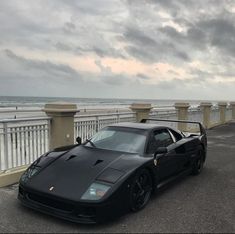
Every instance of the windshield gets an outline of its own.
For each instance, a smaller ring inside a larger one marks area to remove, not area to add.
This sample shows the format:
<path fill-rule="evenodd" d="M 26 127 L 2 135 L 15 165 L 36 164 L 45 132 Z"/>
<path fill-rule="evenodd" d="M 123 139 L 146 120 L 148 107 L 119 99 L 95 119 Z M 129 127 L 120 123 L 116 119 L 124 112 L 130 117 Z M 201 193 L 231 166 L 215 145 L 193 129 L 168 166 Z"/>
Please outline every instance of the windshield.
<path fill-rule="evenodd" d="M 145 131 L 141 130 L 125 128 L 115 128 L 108 127 L 104 129 L 95 134 L 92 138 L 85 143 L 86 146 L 93 147 L 110 150 L 126 152 L 130 153 L 134 153 L 143 154 L 146 140 L 146 136 Z"/>

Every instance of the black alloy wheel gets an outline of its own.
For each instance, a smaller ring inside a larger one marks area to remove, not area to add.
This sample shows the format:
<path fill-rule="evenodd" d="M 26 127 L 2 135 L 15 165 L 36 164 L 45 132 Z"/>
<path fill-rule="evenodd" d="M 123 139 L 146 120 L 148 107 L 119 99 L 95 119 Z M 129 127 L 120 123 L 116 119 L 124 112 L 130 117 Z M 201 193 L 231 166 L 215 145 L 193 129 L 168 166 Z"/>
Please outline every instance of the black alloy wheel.
<path fill-rule="evenodd" d="M 136 175 L 131 186 L 130 193 L 130 200 L 131 210 L 134 211 L 138 211 L 145 207 L 150 199 L 152 191 L 153 185 L 151 176 L 148 170 L 147 169 L 143 169 Z"/>

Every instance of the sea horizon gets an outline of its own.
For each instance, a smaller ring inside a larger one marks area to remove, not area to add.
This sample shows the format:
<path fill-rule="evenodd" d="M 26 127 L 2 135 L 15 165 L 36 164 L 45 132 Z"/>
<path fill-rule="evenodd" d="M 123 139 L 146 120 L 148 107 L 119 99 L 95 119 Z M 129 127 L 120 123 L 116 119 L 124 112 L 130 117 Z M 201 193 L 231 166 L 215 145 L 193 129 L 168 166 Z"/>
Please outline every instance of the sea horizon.
<path fill-rule="evenodd" d="M 134 102 L 146 103 L 150 103 L 154 106 L 173 106 L 175 102 L 187 102 L 193 106 L 198 105 L 202 102 L 212 102 L 213 105 L 220 101 L 229 101 L 227 100 L 220 100 L 212 99 L 208 100 L 200 99 L 157 99 L 135 98 L 108 98 L 76 97 L 63 97 L 49 96 L 51 97 L 43 96 L 10 96 L 3 95 L 5 96 L 0 96 L 0 108 L 13 107 L 42 107 L 45 103 L 52 102 L 58 102 L 62 101 L 74 103 L 78 106 L 85 107 L 96 107 L 94 108 L 106 107 L 112 105 L 116 108 L 119 106 L 123 108 L 124 106 L 128 106 Z"/>

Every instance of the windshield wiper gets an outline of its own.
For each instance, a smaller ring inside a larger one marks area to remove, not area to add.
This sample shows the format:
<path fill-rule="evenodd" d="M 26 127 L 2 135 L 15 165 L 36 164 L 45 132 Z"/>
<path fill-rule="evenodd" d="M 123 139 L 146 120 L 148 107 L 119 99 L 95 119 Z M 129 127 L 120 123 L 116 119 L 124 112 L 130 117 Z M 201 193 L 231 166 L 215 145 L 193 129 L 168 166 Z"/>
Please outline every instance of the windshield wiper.
<path fill-rule="evenodd" d="M 86 139 L 86 143 L 89 142 L 92 146 L 96 148 L 96 146 L 90 139 Z"/>

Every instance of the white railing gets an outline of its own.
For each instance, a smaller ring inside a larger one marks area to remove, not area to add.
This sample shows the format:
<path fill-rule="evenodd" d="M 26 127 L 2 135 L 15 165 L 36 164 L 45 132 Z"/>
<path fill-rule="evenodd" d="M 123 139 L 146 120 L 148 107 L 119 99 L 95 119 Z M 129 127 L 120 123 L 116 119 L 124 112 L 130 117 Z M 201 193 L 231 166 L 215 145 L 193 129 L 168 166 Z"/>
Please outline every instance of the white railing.
<path fill-rule="evenodd" d="M 25 109 L 27 108 L 23 109 L 9 109 L 5 108 L 7 109 L 0 109 L 0 113 L 15 113 L 13 114 L 17 113 L 21 113 L 36 112 L 44 112 L 40 109 Z"/>
<path fill-rule="evenodd" d="M 196 107 L 198 108 L 190 108 L 188 112 L 188 119 L 189 121 L 193 121 L 202 123 L 203 121 L 203 113 L 201 109 L 199 108 L 201 107 Z M 199 127 L 198 124 L 193 124 L 189 123 L 191 124 L 187 124 L 187 127 L 188 131 L 199 131 Z"/>
<path fill-rule="evenodd" d="M 172 120 L 176 120 L 178 119 L 177 112 L 176 110 L 172 109 L 168 110 L 164 110 L 152 109 L 151 113 L 150 111 L 150 116 L 151 118 L 162 119 Z M 169 127 L 176 128 L 177 128 L 178 124 L 173 122 L 164 122 L 164 125 Z M 163 125 L 163 122 L 159 121 L 159 122 L 154 121 L 154 123 L 156 123 L 160 125 Z"/>
<path fill-rule="evenodd" d="M 50 118 L 34 118 L 20 119 L 4 120 L 0 120 L 0 171 L 11 169 L 20 166 L 26 165 L 31 163 L 36 160 L 39 156 L 48 151 L 49 141 Z"/>
<path fill-rule="evenodd" d="M 195 108 L 189 109 L 188 116 L 188 120 L 190 121 L 203 122 L 203 115 L 202 110 L 198 107 L 199 108 Z"/>
<path fill-rule="evenodd" d="M 212 107 L 212 108 L 210 116 L 210 122 L 212 125 L 220 122 L 220 111 L 218 107 Z"/>
<path fill-rule="evenodd" d="M 173 119 L 177 117 L 177 111 L 173 109 L 165 110 L 152 109 L 152 111 L 150 113 L 150 117 L 154 118 L 167 119 Z"/>
<path fill-rule="evenodd" d="M 233 120 L 232 119 L 232 108 L 228 107 L 227 109 L 226 107 L 226 114 L 225 112 L 226 120 L 227 121 Z"/>
<path fill-rule="evenodd" d="M 93 134 L 102 128 L 108 125 L 120 122 L 136 122 L 136 114 L 133 112 L 124 112 L 122 113 L 112 113 L 106 114 L 86 115 L 76 115 L 74 121 L 75 132 L 74 130 L 75 138 L 75 140 L 78 135 L 82 138 L 82 141 L 86 141 L 85 140 L 90 138 Z"/>

